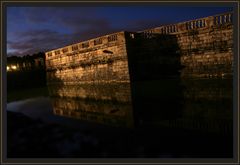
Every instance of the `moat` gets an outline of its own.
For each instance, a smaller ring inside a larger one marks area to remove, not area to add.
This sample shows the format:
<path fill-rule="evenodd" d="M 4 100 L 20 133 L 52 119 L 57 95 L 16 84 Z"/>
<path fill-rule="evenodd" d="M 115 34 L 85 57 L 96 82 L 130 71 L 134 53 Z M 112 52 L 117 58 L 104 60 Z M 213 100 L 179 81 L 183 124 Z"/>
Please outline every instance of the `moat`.
<path fill-rule="evenodd" d="M 8 120 L 8 130 L 11 135 L 8 141 L 8 157 L 118 157 L 159 157 L 163 158 L 174 157 L 232 157 L 233 138 L 232 135 L 232 107 L 232 79 L 164 79 L 157 81 L 153 81 L 137 82 L 133 84 L 124 83 L 90 86 L 82 85 L 70 85 L 48 86 L 49 97 L 37 97 L 8 103 L 7 107 L 10 118 Z M 24 122 L 18 121 L 17 114 L 14 118 L 14 113 L 19 112 L 25 115 L 20 117 Z"/>

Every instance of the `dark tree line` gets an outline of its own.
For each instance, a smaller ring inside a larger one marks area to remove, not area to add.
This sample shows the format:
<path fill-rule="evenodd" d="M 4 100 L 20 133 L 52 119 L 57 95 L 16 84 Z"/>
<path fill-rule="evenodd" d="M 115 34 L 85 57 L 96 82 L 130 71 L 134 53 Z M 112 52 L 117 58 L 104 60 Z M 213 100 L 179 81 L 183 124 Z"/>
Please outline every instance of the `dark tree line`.
<path fill-rule="evenodd" d="M 46 81 L 45 60 L 45 55 L 42 51 L 38 53 L 32 55 L 28 55 L 20 57 L 16 56 L 7 57 L 7 87 L 8 91 L 19 89 L 34 88 L 42 87 L 46 86 Z"/>
<path fill-rule="evenodd" d="M 30 70 L 35 69 L 45 69 L 45 54 L 42 52 L 37 53 L 32 55 L 21 56 L 23 57 L 15 56 L 7 57 L 7 65 L 9 68 L 9 70 L 11 70 L 11 66 L 16 66 L 18 71 Z"/>

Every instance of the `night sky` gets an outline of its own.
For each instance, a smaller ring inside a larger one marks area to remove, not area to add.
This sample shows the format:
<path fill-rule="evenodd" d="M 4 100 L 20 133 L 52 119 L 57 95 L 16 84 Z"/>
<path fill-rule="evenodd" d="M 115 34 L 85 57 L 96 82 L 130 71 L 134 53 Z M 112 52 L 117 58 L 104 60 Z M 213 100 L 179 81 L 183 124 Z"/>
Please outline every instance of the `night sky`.
<path fill-rule="evenodd" d="M 19 56 L 41 52 L 57 48 L 96 37 L 106 34 L 121 31 L 137 31 L 155 27 L 167 24 L 180 22 L 222 13 L 232 11 L 232 7 L 207 7 L 191 6 L 187 7 L 179 6 L 149 6 L 145 6 L 100 7 L 7 7 L 7 55 L 10 56 L 15 55 Z"/>

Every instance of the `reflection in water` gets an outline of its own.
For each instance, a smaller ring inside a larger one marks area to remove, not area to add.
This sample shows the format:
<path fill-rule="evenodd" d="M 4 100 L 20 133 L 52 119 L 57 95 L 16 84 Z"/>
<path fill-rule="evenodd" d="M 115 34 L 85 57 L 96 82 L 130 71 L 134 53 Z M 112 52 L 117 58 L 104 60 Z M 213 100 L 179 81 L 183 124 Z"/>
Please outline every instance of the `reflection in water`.
<path fill-rule="evenodd" d="M 160 126 L 164 126 L 170 128 L 175 128 L 206 131 L 228 133 L 232 132 L 232 116 L 233 112 L 232 99 L 232 79 L 202 79 L 174 80 L 165 79 L 157 82 L 146 82 L 135 85 L 133 92 L 133 101 L 137 101 L 134 104 L 134 110 L 138 110 L 141 120 L 145 122 L 145 126 L 153 127 Z"/>
<path fill-rule="evenodd" d="M 205 130 L 218 132 L 227 133 L 231 134 L 233 126 L 233 94 L 232 79 L 204 79 L 200 80 L 191 80 L 193 81 L 187 80 L 183 81 L 185 88 L 184 93 L 184 101 L 185 99 L 183 110 L 183 117 L 180 122 L 187 127 Z"/>
<path fill-rule="evenodd" d="M 136 82 L 131 84 L 127 83 L 100 84 L 96 85 L 91 84 L 75 85 L 49 86 L 49 90 L 52 100 L 54 110 L 54 114 L 63 116 L 76 118 L 93 122 L 115 126 L 140 127 L 159 128 L 163 127 L 172 128 L 177 128 L 189 130 L 200 130 L 204 131 L 228 133 L 232 131 L 232 79 L 190 79 L 186 80 L 180 79 L 163 79 L 159 81 L 154 81 Z"/>
<path fill-rule="evenodd" d="M 130 84 L 128 83 L 116 84 L 100 84 L 96 85 L 92 84 L 74 85 L 58 86 L 49 86 L 49 92 L 52 99 L 53 108 L 54 114 L 69 117 L 85 120 L 93 122 L 115 126 L 120 126 L 133 127 L 133 117 L 132 110 L 131 97 Z"/>
<path fill-rule="evenodd" d="M 49 86 L 54 115 L 50 115 L 46 109 L 52 110 L 48 99 L 42 99 L 29 102 L 20 108 L 19 112 L 24 112 L 31 117 L 43 116 L 46 123 L 17 116 L 8 117 L 8 156 L 13 157 L 35 157 L 100 158 L 134 158 L 138 157 L 145 158 L 163 158 L 170 157 L 177 158 L 181 157 L 190 158 L 233 158 L 232 113 L 232 79 L 202 79 L 195 80 L 171 79 L 163 78 L 158 81 L 146 81 L 136 82 L 129 84 L 104 84 L 92 85 L 88 84 L 80 85 L 67 85 Z M 20 130 L 16 132 L 16 127 Z M 57 123 L 53 126 L 51 123 Z M 38 108 L 34 108 L 36 104 Z"/>

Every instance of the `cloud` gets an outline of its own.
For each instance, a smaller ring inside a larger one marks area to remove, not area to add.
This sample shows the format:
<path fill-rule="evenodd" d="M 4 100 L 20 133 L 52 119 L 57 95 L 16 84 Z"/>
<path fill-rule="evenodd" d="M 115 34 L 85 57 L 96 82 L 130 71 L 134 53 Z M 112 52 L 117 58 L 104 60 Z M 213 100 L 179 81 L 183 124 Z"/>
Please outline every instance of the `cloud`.
<path fill-rule="evenodd" d="M 74 19 L 75 17 L 80 18 L 86 18 L 90 19 L 91 18 L 98 17 L 98 16 L 95 11 L 96 9 L 92 7 L 27 7 L 25 8 L 24 9 L 24 14 L 27 20 L 32 23 L 46 23 L 53 22 L 58 24 L 65 23 L 66 21 Z"/>
<path fill-rule="evenodd" d="M 21 55 L 32 54 L 36 53 L 40 51 L 46 51 L 54 49 L 75 43 L 90 39 L 111 33 L 125 30 L 126 31 L 138 31 L 143 30 L 147 28 L 159 26 L 168 23 L 166 20 L 165 22 L 158 20 L 154 19 L 122 20 L 114 21 L 105 16 L 98 14 L 100 13 L 97 8 L 91 7 L 67 7 L 63 8 L 55 7 L 27 7 L 22 10 L 21 14 L 24 13 L 24 20 L 22 15 L 19 17 L 24 21 L 17 24 L 15 22 L 16 19 L 12 19 L 11 30 L 9 32 L 9 36 L 7 44 L 8 51 L 8 55 Z M 14 28 L 15 27 L 20 27 L 21 24 L 22 29 Z"/>
<path fill-rule="evenodd" d="M 15 32 L 15 35 L 20 39 L 35 38 L 45 38 L 47 36 L 55 37 L 59 35 L 59 33 L 55 31 L 47 29 L 43 29 L 39 30 L 33 30 L 27 31 Z"/>
<path fill-rule="evenodd" d="M 79 31 L 83 31 L 88 29 L 97 28 L 101 31 L 102 28 L 107 28 L 108 30 L 111 26 L 112 21 L 109 20 L 103 16 L 99 15 L 99 7 L 48 7 L 44 8 L 38 7 L 29 7 L 31 8 L 26 8 L 25 12 L 25 16 L 28 21 L 37 25 L 42 26 L 54 27 L 56 31 L 63 31 L 67 29 L 72 33 L 78 33 Z M 57 30 L 55 26 L 59 26 Z"/>
<path fill-rule="evenodd" d="M 38 52 L 42 52 L 54 49 L 79 42 L 97 37 L 103 35 L 119 31 L 119 29 L 115 29 L 110 27 L 110 26 L 102 24 L 99 24 L 99 26 L 92 24 L 92 25 L 85 29 L 86 30 L 81 30 L 77 31 L 77 30 L 70 34 L 65 34 L 47 29 L 39 30 L 33 30 L 21 32 L 17 32 L 16 35 L 19 40 L 15 41 L 8 40 L 7 44 L 8 50 L 12 50 L 7 52 L 8 56 L 14 55 L 19 56 L 30 54 L 30 55 Z"/>
<path fill-rule="evenodd" d="M 60 16 L 64 13 L 60 12 L 65 10 L 65 8 L 51 7 L 25 7 L 21 9 L 24 13 L 24 16 L 28 22 L 33 23 L 43 23 L 48 22 L 52 20 L 57 20 L 58 16 Z"/>
<path fill-rule="evenodd" d="M 20 56 L 30 54 L 30 55 L 38 52 L 42 52 L 58 48 L 97 37 L 108 34 L 124 30 L 134 31 L 138 30 L 142 30 L 146 27 L 156 22 L 148 20 L 142 21 L 131 22 L 129 27 L 124 28 L 112 27 L 111 23 L 107 20 L 102 18 L 87 19 L 76 16 L 76 17 L 69 19 L 64 21 L 63 17 L 59 20 L 58 24 L 60 28 L 67 27 L 71 29 L 70 33 L 66 34 L 56 31 L 60 29 L 51 30 L 49 29 L 44 29 L 38 30 L 34 29 L 26 31 L 16 32 L 15 33 L 17 40 L 9 40 L 7 43 L 7 48 L 12 51 L 8 51 L 8 56 L 15 55 Z"/>
<path fill-rule="evenodd" d="M 15 53 L 15 55 L 29 54 L 33 54 L 42 51 L 44 51 L 55 48 L 59 45 L 62 46 L 67 43 L 69 42 L 69 41 L 68 37 L 61 34 L 57 32 L 44 29 L 46 30 L 34 30 L 22 32 L 18 32 L 17 34 L 18 38 L 21 38 L 19 40 L 15 41 L 8 40 L 7 45 L 7 46 L 11 51 L 12 49 L 11 54 Z M 8 55 L 10 55 L 10 52 L 8 52 Z"/>
<path fill-rule="evenodd" d="M 46 8 L 30 7 L 24 9 L 24 16 L 26 21 L 21 24 L 25 25 L 26 29 L 15 29 L 9 32 L 9 36 L 15 36 L 8 39 L 7 45 L 8 51 L 8 55 L 17 55 L 32 54 L 36 53 L 40 51 L 45 51 L 50 50 L 68 45 L 100 36 L 108 33 L 115 32 L 119 30 L 118 28 L 113 28 L 110 21 L 96 14 L 94 8 L 68 8 L 48 7 Z M 14 19 L 10 21 L 14 23 Z"/>

